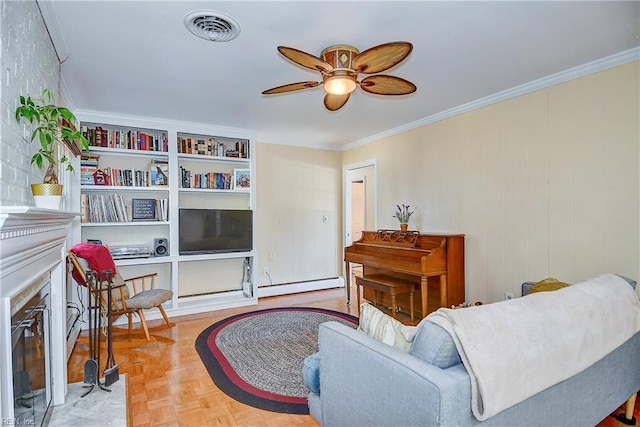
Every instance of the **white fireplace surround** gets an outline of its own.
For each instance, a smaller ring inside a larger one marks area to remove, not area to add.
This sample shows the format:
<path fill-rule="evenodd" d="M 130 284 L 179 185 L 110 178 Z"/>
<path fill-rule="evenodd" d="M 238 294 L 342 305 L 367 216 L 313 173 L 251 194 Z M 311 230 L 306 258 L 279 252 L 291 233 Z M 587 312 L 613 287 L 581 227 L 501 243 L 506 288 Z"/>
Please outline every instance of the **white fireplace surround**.
<path fill-rule="evenodd" d="M 52 405 L 64 404 L 67 388 L 66 294 L 66 249 L 71 221 L 80 214 L 23 206 L 0 207 L 0 350 L 0 409 L 0 419 L 13 418 L 13 387 L 11 349 L 11 302 L 21 297 L 20 292 L 44 277 L 50 279 L 51 289 L 51 337 Z"/>

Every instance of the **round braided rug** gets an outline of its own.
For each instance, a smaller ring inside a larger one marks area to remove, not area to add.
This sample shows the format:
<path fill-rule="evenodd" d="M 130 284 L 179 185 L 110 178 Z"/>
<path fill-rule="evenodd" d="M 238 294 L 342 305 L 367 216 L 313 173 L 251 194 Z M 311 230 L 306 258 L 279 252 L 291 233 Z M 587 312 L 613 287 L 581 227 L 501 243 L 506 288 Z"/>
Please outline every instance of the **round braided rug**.
<path fill-rule="evenodd" d="M 337 321 L 355 328 L 358 322 L 358 318 L 339 312 L 319 308 L 294 307 L 261 310 L 232 316 L 208 327 L 196 338 L 196 349 L 215 384 L 230 397 L 249 405 L 270 411 L 300 414 L 308 414 L 307 397 L 308 391 L 303 382 L 302 367 L 304 358 L 318 351 L 318 329 L 320 324 L 329 321 Z"/>

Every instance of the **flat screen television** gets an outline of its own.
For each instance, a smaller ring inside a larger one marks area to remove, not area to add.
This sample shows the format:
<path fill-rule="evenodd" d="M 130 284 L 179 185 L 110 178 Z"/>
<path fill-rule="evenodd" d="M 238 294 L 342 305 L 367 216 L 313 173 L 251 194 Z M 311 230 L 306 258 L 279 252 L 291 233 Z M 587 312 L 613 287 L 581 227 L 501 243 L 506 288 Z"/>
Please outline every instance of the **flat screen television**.
<path fill-rule="evenodd" d="M 207 254 L 212 253 L 243 252 L 252 250 L 252 210 L 186 209 L 179 209 L 179 255 Z"/>

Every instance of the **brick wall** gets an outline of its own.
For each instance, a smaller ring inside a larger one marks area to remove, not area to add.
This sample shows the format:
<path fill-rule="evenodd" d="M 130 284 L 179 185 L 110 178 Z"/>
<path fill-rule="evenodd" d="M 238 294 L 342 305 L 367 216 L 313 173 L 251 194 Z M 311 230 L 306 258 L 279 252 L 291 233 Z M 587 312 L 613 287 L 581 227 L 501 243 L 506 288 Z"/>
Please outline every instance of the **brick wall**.
<path fill-rule="evenodd" d="M 58 94 L 59 63 L 53 46 L 48 34 L 38 7 L 35 1 L 0 1 L 0 60 L 2 81 L 0 87 L 0 205 L 34 205 L 29 184 L 41 182 L 44 173 L 29 164 L 31 157 L 37 148 L 37 143 L 27 144 L 24 140 L 30 140 L 31 128 L 15 121 L 15 112 L 20 94 L 39 96 L 45 87 L 51 90 L 53 94 Z"/>

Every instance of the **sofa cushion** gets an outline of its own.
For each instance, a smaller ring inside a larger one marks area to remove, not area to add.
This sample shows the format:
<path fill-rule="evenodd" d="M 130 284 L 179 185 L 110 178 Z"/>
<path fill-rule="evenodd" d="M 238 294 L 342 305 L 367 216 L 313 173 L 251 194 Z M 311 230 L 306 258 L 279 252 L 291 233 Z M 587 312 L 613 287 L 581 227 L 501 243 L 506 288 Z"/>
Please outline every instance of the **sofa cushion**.
<path fill-rule="evenodd" d="M 411 344 L 405 337 L 402 332 L 403 324 L 397 320 L 381 311 L 374 306 L 368 303 L 362 303 L 360 309 L 360 316 L 358 330 L 385 344 L 392 346 L 404 351 L 409 351 Z"/>
<path fill-rule="evenodd" d="M 306 387 L 312 392 L 318 394 L 320 393 L 320 378 L 319 373 L 320 357 L 320 353 L 318 352 L 311 355 L 304 359 L 303 364 L 303 381 Z"/>
<path fill-rule="evenodd" d="M 445 369 L 460 363 L 462 363 L 453 339 L 449 333 L 442 327 L 427 320 L 422 320 L 418 326 L 416 334 L 413 340 L 413 344 L 409 353 L 414 356 L 424 361 L 440 368 Z"/>

